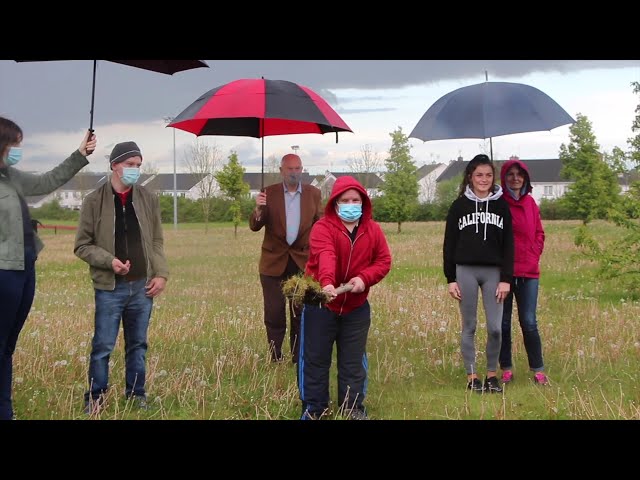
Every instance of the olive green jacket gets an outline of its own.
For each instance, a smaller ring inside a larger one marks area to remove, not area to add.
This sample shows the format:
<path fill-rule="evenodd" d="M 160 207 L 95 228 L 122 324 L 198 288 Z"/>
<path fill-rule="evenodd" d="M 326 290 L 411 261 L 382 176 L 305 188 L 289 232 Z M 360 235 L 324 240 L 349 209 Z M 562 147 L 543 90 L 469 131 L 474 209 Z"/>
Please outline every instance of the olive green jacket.
<path fill-rule="evenodd" d="M 74 250 L 75 255 L 89 264 L 89 268 L 94 288 L 101 290 L 115 290 L 115 273 L 111 264 L 115 256 L 115 204 L 110 178 L 106 183 L 85 197 L 81 208 L 79 224 L 76 236 Z M 167 261 L 164 254 L 161 215 L 158 196 L 139 185 L 133 185 L 132 200 L 139 225 L 142 245 L 147 267 L 147 279 L 161 277 L 168 279 L 169 274 Z"/>
<path fill-rule="evenodd" d="M 22 213 L 19 197 L 49 194 L 65 184 L 89 162 L 77 149 L 75 152 L 55 168 L 43 174 L 36 174 L 24 172 L 13 167 L 9 167 L 0 171 L 0 270 L 24 270 L 24 235 Z M 44 245 L 40 238 L 35 234 L 36 254 L 41 251 Z"/>

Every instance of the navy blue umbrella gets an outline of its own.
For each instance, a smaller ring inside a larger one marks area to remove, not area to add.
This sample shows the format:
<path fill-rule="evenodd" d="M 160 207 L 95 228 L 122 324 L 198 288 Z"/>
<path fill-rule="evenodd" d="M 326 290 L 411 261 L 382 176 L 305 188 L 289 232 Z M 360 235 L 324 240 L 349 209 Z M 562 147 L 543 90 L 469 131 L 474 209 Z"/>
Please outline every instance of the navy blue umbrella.
<path fill-rule="evenodd" d="M 574 119 L 548 95 L 536 88 L 525 84 L 504 82 L 484 82 L 479 84 L 463 87 L 446 94 L 434 103 L 425 113 L 409 135 L 410 138 L 416 138 L 424 141 L 473 138 L 485 139 L 510 134 L 550 130 L 563 125 L 575 123 Z"/>

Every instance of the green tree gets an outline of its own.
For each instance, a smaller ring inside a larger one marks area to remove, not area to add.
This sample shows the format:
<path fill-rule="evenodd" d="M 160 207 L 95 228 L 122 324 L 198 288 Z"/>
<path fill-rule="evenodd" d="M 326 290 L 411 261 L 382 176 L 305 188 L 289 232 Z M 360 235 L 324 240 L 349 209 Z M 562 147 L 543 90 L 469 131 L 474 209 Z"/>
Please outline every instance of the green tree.
<path fill-rule="evenodd" d="M 411 154 L 407 136 L 402 132 L 402 128 L 398 126 L 398 129 L 391 133 L 392 143 L 389 153 L 389 157 L 385 160 L 386 172 L 381 190 L 385 196 L 383 204 L 387 214 L 386 216 L 398 225 L 397 232 L 401 234 L 401 224 L 411 218 L 418 201 L 418 189 L 417 168 Z"/>
<path fill-rule="evenodd" d="M 599 152 L 599 148 L 590 122 L 587 117 L 579 113 L 575 124 L 570 127 L 570 145 L 561 144 L 559 156 L 563 166 L 561 172 L 562 177 L 573 181 L 564 197 L 565 202 L 585 225 L 595 218 L 606 218 L 609 210 L 619 202 L 619 188 L 616 176 Z"/>
<path fill-rule="evenodd" d="M 636 167 L 640 167 L 640 101 L 635 110 L 636 114 L 634 121 L 632 125 L 632 132 L 636 133 L 635 137 L 629 138 L 628 143 L 630 147 L 629 157 L 636 165 Z M 640 82 L 632 82 L 631 84 L 633 88 L 633 93 L 640 95 Z"/>
<path fill-rule="evenodd" d="M 605 161 L 611 169 L 615 174 L 620 174 L 624 173 L 628 171 L 627 164 L 627 154 L 620 148 L 616 146 L 613 149 L 611 154 L 605 154 Z"/>
<path fill-rule="evenodd" d="M 237 228 L 242 219 L 242 202 L 246 197 L 250 190 L 249 185 L 242 180 L 246 169 L 239 163 L 238 157 L 236 151 L 231 151 L 228 162 L 215 176 L 221 190 L 226 197 L 231 200 L 231 204 L 229 208 L 234 226 L 234 238 L 237 237 Z"/>
<path fill-rule="evenodd" d="M 640 182 L 632 182 L 629 190 L 615 208 L 609 211 L 608 220 L 626 229 L 624 234 L 613 242 L 602 246 L 585 226 L 581 228 L 576 237 L 576 244 L 582 247 L 585 255 L 599 264 L 599 272 L 603 278 L 615 278 L 620 286 L 627 286 L 638 292 L 640 287 L 640 228 L 637 219 L 640 215 Z M 635 110 L 637 114 L 632 126 L 632 131 L 639 133 L 628 140 L 631 150 L 627 156 L 636 164 L 636 168 L 640 167 L 640 102 Z M 631 82 L 635 93 L 640 94 L 640 82 Z"/>

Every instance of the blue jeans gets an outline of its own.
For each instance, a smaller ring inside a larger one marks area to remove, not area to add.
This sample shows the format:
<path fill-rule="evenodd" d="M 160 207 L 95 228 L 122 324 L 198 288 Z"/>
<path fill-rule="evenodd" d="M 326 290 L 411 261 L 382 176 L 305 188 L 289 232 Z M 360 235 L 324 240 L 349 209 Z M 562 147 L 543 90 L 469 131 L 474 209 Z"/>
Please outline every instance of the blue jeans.
<path fill-rule="evenodd" d="M 9 420 L 13 417 L 12 396 L 12 390 L 13 356 L 18 338 L 30 311 L 34 297 L 36 281 L 35 263 L 36 255 L 34 249 L 29 248 L 25 249 L 25 270 L 0 270 L 0 420 Z"/>
<path fill-rule="evenodd" d="M 311 415 L 321 416 L 329 407 L 330 371 L 334 342 L 337 352 L 338 400 L 337 404 L 340 410 L 360 409 L 365 412 L 364 402 L 367 392 L 367 379 L 368 365 L 366 346 L 371 319 L 370 302 L 367 302 L 348 313 L 340 316 L 328 309 L 317 305 L 305 304 L 302 315 L 301 326 L 301 344 L 298 371 L 298 383 L 303 415 L 307 412 Z"/>
<path fill-rule="evenodd" d="M 95 327 L 91 350 L 88 380 L 90 389 L 85 394 L 85 401 L 96 400 L 108 390 L 109 360 L 117 339 L 121 319 L 123 325 L 125 349 L 125 394 L 127 398 L 131 396 L 145 396 L 145 360 L 147 349 L 147 334 L 153 303 L 153 299 L 145 295 L 146 279 L 130 282 L 118 281 L 113 291 L 95 289 Z"/>
<path fill-rule="evenodd" d="M 515 295 L 517 305 L 519 322 L 522 332 L 530 369 L 535 372 L 544 370 L 541 341 L 538 329 L 536 316 L 539 282 L 538 278 L 513 277 L 512 290 L 506 298 L 504 302 L 502 321 L 502 342 L 499 360 L 501 369 L 507 370 L 512 368 L 512 357 L 511 350 L 512 344 L 511 333 L 513 299 Z"/>

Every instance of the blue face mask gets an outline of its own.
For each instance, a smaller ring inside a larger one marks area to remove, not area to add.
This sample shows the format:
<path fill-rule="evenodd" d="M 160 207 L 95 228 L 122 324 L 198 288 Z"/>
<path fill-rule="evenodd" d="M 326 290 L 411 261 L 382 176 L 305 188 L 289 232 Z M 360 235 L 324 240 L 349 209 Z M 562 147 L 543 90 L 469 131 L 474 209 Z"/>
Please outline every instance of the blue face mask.
<path fill-rule="evenodd" d="M 344 204 L 338 203 L 338 216 L 345 221 L 349 222 L 353 222 L 359 219 L 362 215 L 362 203 L 354 203 Z"/>
<path fill-rule="evenodd" d="M 5 164 L 8 166 L 12 166 L 18 163 L 22 158 L 22 148 L 16 147 L 11 147 L 9 151 L 7 159 L 5 160 Z"/>
<path fill-rule="evenodd" d="M 122 183 L 127 186 L 131 186 L 135 184 L 138 180 L 140 176 L 140 169 L 136 167 L 123 167 L 123 173 L 121 179 Z"/>

